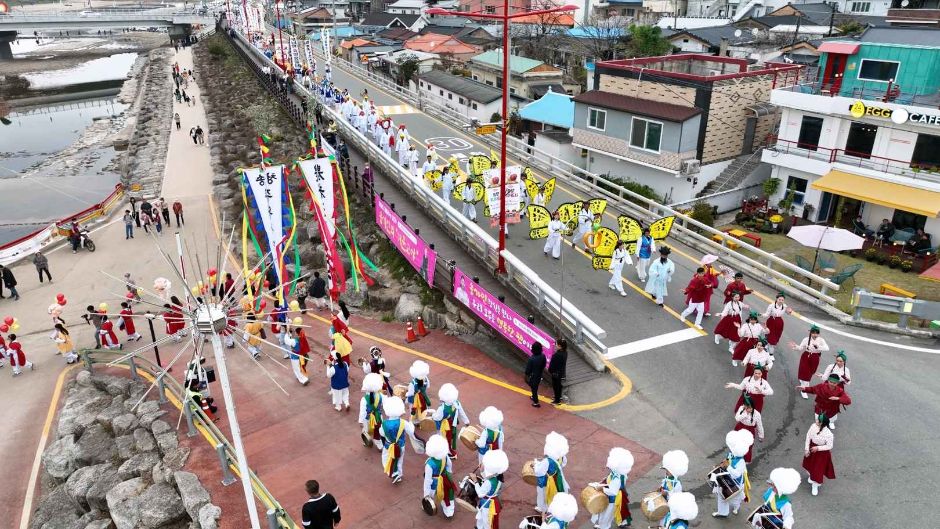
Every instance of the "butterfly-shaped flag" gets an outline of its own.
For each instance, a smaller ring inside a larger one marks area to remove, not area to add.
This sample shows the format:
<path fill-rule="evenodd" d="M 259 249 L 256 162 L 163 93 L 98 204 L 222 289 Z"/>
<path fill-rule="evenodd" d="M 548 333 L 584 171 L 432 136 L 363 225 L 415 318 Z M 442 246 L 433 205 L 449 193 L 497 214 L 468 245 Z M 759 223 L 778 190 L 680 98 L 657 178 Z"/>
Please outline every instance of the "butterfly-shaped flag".
<path fill-rule="evenodd" d="M 467 180 L 456 185 L 452 193 L 452 197 L 460 202 L 473 203 L 477 203 L 484 199 L 485 192 L 485 188 L 482 183 L 469 177 Z M 464 191 L 469 186 L 473 191 L 474 200 L 465 200 L 463 195 Z"/>
<path fill-rule="evenodd" d="M 606 227 L 602 227 L 593 234 L 593 248 L 592 265 L 595 270 L 607 270 L 610 268 L 612 255 L 615 247 L 618 242 L 618 234 L 612 229 Z"/>
<path fill-rule="evenodd" d="M 469 156 L 469 168 L 472 175 L 477 176 L 482 176 L 485 171 L 498 166 L 493 164 L 492 159 L 482 154 L 477 153 Z"/>
<path fill-rule="evenodd" d="M 528 167 L 523 171 L 524 180 L 523 180 L 526 187 L 526 192 L 530 201 L 534 202 L 537 195 L 541 193 L 544 199 L 544 204 L 549 204 L 555 189 L 556 179 L 552 178 L 548 180 L 540 186 L 535 179 L 531 175 L 531 171 Z"/>
<path fill-rule="evenodd" d="M 627 251 L 632 254 L 635 253 L 637 243 L 641 238 L 643 229 L 640 223 L 635 219 L 625 215 L 618 216 L 619 239 L 627 243 Z M 650 234 L 654 240 L 659 241 L 665 240 L 668 236 L 675 220 L 675 216 L 670 216 L 656 220 L 649 226 Z"/>
<path fill-rule="evenodd" d="M 436 192 L 441 190 L 442 184 L 442 171 L 438 169 L 425 172 L 424 177 L 425 180 L 432 190 Z"/>

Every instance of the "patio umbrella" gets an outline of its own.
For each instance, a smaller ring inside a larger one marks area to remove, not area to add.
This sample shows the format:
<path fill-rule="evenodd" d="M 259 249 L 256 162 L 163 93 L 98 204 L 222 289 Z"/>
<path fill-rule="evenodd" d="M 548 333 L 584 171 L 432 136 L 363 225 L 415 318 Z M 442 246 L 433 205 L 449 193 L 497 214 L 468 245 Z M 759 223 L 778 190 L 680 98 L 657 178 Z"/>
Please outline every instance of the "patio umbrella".
<path fill-rule="evenodd" d="M 705 254 L 701 260 L 700 259 L 700 264 L 704 266 L 705 265 L 711 264 L 718 260 L 719 258 L 718 256 L 711 254 Z"/>
<path fill-rule="evenodd" d="M 818 259 L 819 250 L 826 250 L 835 252 L 862 249 L 865 239 L 845 229 L 830 227 L 822 225 L 793 226 L 787 234 L 788 237 L 807 247 L 815 248 L 815 253 L 812 272 Z"/>

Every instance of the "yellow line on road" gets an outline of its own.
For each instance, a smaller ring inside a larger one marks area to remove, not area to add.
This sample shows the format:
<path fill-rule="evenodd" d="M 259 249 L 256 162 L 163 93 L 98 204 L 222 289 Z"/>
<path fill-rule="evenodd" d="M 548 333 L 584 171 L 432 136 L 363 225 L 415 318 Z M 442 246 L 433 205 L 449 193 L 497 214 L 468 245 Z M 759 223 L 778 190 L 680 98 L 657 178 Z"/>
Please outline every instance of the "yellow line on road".
<path fill-rule="evenodd" d="M 52 423 L 56 415 L 59 400 L 67 373 L 78 367 L 78 364 L 73 364 L 65 368 L 58 376 L 52 397 L 43 426 L 42 432 L 32 466 L 25 497 L 19 525 L 20 529 L 28 529 L 32 511 L 32 505 L 40 469 L 42 456 L 50 434 Z"/>
<path fill-rule="evenodd" d="M 350 329 L 354 333 L 400 351 L 455 370 L 473 377 L 522 395 L 530 396 L 530 389 L 506 383 L 479 372 L 445 360 L 440 359 L 410 348 L 355 329 Z M 614 396 L 595 402 L 576 405 L 559 405 L 558 408 L 569 411 L 588 411 L 606 407 L 623 399 L 631 393 L 633 385 L 629 377 L 611 363 L 605 360 L 605 364 L 621 385 L 620 389 Z M 210 195 L 209 199 L 210 213 L 217 237 L 221 237 L 221 231 L 216 214 L 214 200 Z M 230 249 L 226 248 L 226 256 L 236 267 L 240 266 Z M 309 313 L 307 316 L 325 323 L 330 323 L 326 319 Z M 550 402 L 548 398 L 540 395 L 540 400 Z"/>

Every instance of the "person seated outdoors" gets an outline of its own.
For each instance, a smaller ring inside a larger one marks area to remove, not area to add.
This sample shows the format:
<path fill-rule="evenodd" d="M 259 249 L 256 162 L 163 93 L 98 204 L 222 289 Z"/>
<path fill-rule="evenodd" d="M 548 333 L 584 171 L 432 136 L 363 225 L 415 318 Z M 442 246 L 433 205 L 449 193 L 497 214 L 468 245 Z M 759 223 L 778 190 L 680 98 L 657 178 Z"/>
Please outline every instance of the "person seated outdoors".
<path fill-rule="evenodd" d="M 892 222 L 887 219 L 883 219 L 876 233 L 876 237 L 880 240 L 885 241 L 889 240 L 894 233 L 895 232 L 895 228 Z"/>
<path fill-rule="evenodd" d="M 918 231 L 905 245 L 904 251 L 916 254 L 932 249 L 932 244 L 930 235 L 921 230 Z"/>
<path fill-rule="evenodd" d="M 858 215 L 853 221 L 853 232 L 857 235 L 862 236 L 866 238 L 870 238 L 874 236 L 874 230 L 868 229 L 863 220 L 861 215 Z"/>

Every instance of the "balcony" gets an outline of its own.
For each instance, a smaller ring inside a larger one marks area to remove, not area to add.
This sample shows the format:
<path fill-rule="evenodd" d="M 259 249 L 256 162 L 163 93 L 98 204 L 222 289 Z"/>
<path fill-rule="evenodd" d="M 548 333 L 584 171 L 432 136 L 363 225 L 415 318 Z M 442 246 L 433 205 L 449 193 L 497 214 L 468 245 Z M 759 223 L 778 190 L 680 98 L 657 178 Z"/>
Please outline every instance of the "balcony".
<path fill-rule="evenodd" d="M 765 149 L 772 152 L 832 164 L 839 164 L 845 168 L 860 168 L 890 174 L 924 182 L 940 183 L 940 167 L 932 166 L 919 166 L 908 161 L 898 160 L 840 149 L 834 149 L 822 147 L 776 137 L 771 137 L 768 142 L 771 146 Z"/>
<path fill-rule="evenodd" d="M 922 25 L 927 27 L 940 25 L 940 9 L 920 9 L 898 8 L 893 8 L 888 10 L 887 15 L 887 21 L 892 25 Z"/>
<path fill-rule="evenodd" d="M 835 86 L 833 82 L 813 81 L 782 88 L 778 90 L 805 94 L 832 97 L 843 97 L 857 100 L 870 101 L 927 107 L 935 109 L 940 108 L 940 95 L 937 91 L 927 92 L 915 85 L 909 87 L 895 84 L 875 82 L 851 89 Z"/>

